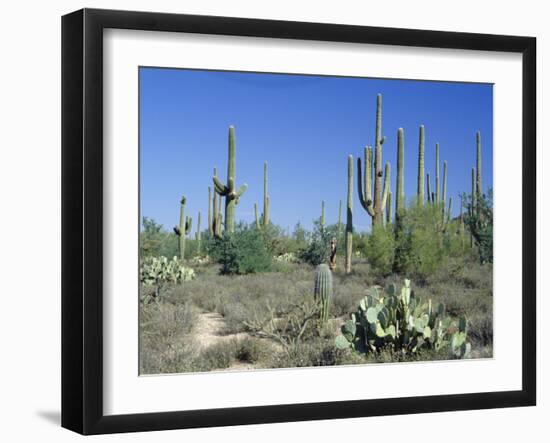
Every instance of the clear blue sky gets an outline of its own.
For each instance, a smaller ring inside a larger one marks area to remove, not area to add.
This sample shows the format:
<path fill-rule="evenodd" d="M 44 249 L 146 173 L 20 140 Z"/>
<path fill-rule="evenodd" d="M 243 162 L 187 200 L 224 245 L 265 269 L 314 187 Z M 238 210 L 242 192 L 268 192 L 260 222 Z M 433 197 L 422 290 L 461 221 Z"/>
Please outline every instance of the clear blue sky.
<path fill-rule="evenodd" d="M 202 228 L 206 228 L 208 186 L 212 186 L 212 168 L 217 165 L 221 180 L 226 181 L 228 126 L 235 125 L 237 145 L 237 186 L 248 182 L 248 189 L 241 199 L 236 212 L 237 220 L 254 221 L 253 204 L 257 202 L 261 212 L 263 189 L 263 162 L 268 161 L 272 222 L 291 230 L 298 221 L 309 228 L 320 213 L 321 201 L 325 199 L 328 224 L 337 222 L 339 200 L 346 201 L 347 183 L 347 155 L 353 154 L 355 174 L 357 156 L 362 155 L 364 145 L 374 145 L 376 94 L 383 94 L 383 133 L 387 138 L 383 148 L 383 160 L 392 163 L 392 190 L 395 196 L 397 128 L 402 127 L 405 133 L 405 192 L 408 199 L 416 196 L 418 141 L 419 124 L 426 127 L 426 171 L 435 176 L 435 143 L 440 142 L 441 177 L 443 172 L 443 159 L 448 161 L 447 193 L 453 197 L 453 214 L 459 214 L 459 193 L 471 190 L 471 169 L 476 162 L 475 132 L 481 130 L 483 186 L 485 191 L 493 184 L 493 87 L 488 84 L 479 84 L 337 77 L 146 68 L 140 68 L 140 145 L 141 215 L 151 217 L 169 229 L 178 223 L 180 196 L 187 196 L 187 212 L 196 221 L 198 211 L 202 212 Z M 370 218 L 360 205 L 354 177 L 354 225 L 357 230 L 370 230 Z"/>

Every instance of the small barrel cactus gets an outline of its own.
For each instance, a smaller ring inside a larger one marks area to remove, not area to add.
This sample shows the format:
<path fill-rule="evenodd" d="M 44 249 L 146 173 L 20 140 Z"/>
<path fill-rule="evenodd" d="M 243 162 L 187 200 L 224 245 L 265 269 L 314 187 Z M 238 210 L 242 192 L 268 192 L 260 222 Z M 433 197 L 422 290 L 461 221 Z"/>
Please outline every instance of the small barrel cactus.
<path fill-rule="evenodd" d="M 332 273 L 328 265 L 324 264 L 320 264 L 316 269 L 314 293 L 314 298 L 320 305 L 321 312 L 320 313 L 320 319 L 322 324 L 328 321 L 331 298 L 332 298 L 333 288 Z"/>

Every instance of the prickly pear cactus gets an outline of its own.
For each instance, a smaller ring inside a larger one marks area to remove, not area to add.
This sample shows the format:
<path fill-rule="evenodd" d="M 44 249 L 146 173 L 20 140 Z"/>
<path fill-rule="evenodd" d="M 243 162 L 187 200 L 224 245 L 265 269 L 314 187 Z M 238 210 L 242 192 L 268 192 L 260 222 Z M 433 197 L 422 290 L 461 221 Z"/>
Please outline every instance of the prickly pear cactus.
<path fill-rule="evenodd" d="M 162 288 L 167 284 L 181 284 L 182 282 L 192 280 L 195 276 L 194 270 L 183 266 L 181 260 L 174 256 L 170 261 L 166 256 L 154 257 L 150 256 L 144 258 L 140 267 L 140 282 L 145 286 L 154 287 L 156 297 L 160 296 Z"/>
<path fill-rule="evenodd" d="M 322 324 L 328 320 L 331 300 L 333 291 L 333 286 L 332 273 L 328 265 L 324 264 L 319 264 L 316 270 L 314 292 L 314 298 L 319 303 L 321 308 L 320 319 Z"/>
<path fill-rule="evenodd" d="M 375 286 L 369 290 L 367 296 L 362 299 L 356 312 L 352 313 L 349 320 L 344 323 L 341 328 L 342 334 L 335 339 L 335 346 L 340 349 L 351 349 L 359 353 L 378 352 L 384 349 L 390 349 L 404 355 L 412 355 L 424 349 L 432 349 L 439 350 L 449 346 L 451 358 L 466 358 L 470 355 L 471 346 L 467 339 L 466 326 L 466 319 L 461 316 L 457 326 L 449 317 L 445 316 L 445 308 L 442 303 L 434 307 L 431 300 L 424 303 L 414 295 L 410 280 L 405 279 L 400 291 L 394 283 L 383 289 Z"/>

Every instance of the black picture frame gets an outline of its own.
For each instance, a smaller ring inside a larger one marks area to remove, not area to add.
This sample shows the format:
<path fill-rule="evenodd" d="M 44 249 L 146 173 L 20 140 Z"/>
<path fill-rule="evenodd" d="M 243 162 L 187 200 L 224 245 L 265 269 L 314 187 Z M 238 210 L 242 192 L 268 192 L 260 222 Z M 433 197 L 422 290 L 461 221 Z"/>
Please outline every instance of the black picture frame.
<path fill-rule="evenodd" d="M 63 16 L 62 21 L 62 426 L 82 434 L 95 434 L 342 418 L 525 406 L 536 405 L 536 38 L 525 37 L 432 31 L 190 15 L 85 9 Z M 103 340 L 102 336 L 103 196 L 103 107 L 102 89 L 103 57 L 103 30 L 109 28 L 325 41 L 522 53 L 523 80 L 522 115 L 522 182 L 523 188 L 522 227 L 522 390 L 493 392 L 299 404 L 275 405 L 106 416 L 103 412 Z"/>

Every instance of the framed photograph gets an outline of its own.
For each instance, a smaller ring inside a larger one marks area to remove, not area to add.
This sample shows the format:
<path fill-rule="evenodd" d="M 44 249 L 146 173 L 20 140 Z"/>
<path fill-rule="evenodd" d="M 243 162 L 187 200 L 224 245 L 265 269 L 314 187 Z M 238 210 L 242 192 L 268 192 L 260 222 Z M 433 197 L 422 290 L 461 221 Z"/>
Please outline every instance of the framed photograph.
<path fill-rule="evenodd" d="M 535 38 L 236 18 L 83 9 L 62 17 L 62 223 L 62 426 L 83 434 L 93 434 L 523 406 L 536 404 L 536 100 Z"/>

